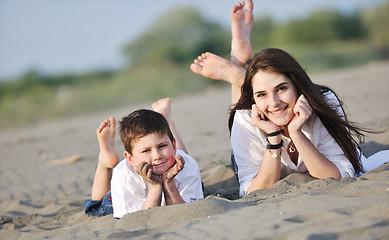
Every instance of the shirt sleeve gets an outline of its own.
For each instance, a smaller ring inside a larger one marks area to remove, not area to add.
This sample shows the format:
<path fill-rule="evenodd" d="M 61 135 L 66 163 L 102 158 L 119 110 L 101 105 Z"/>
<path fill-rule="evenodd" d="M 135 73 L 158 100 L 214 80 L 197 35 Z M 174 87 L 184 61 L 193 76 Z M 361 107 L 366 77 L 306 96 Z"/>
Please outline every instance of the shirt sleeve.
<path fill-rule="evenodd" d="M 318 151 L 331 162 L 336 165 L 340 172 L 342 177 L 352 177 L 355 175 L 355 171 L 351 163 L 342 150 L 339 145 L 331 135 L 320 120 L 319 118 L 316 118 L 316 122 L 314 131 L 319 132 L 319 138 L 317 146 Z M 326 92 L 325 97 L 330 106 L 334 108 L 338 113 L 340 115 L 344 117 L 344 113 L 340 105 L 339 101 L 336 97 L 332 92 Z"/>
<path fill-rule="evenodd" d="M 231 145 L 232 149 L 238 169 L 238 175 L 240 187 L 240 192 L 239 194 L 241 197 L 247 195 L 249 187 L 252 181 L 258 172 L 264 156 L 265 146 L 261 131 L 250 123 L 251 117 L 249 111 L 245 110 L 240 110 L 235 113 L 234 120 L 231 132 Z"/>
<path fill-rule="evenodd" d="M 331 107 L 331 108 L 335 109 L 338 114 L 344 119 L 345 119 L 345 115 L 343 110 L 338 99 L 335 94 L 331 91 L 329 91 L 325 93 L 324 94 L 325 99 L 327 102 Z"/>
<path fill-rule="evenodd" d="M 336 165 L 340 172 L 342 177 L 352 177 L 355 175 L 355 171 L 351 163 L 346 156 L 343 151 L 321 122 L 319 118 L 317 118 L 318 123 L 316 129 L 319 133 L 319 141 L 317 147 L 318 151 L 331 162 Z"/>
<path fill-rule="evenodd" d="M 176 154 L 181 156 L 184 158 L 185 162 L 184 168 L 174 179 L 178 191 L 185 202 L 192 202 L 198 199 L 202 199 L 204 198 L 201 179 L 200 173 L 198 169 L 198 165 L 196 161 L 190 156 L 181 150 L 177 150 Z"/>

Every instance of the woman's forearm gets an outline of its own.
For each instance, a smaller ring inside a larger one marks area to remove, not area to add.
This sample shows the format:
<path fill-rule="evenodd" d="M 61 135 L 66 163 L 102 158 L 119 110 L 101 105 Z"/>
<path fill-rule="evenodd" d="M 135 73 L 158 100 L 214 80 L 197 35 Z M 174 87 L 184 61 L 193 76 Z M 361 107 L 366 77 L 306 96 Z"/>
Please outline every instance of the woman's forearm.
<path fill-rule="evenodd" d="M 259 170 L 257 174 L 254 178 L 250 185 L 249 190 L 249 192 L 251 192 L 258 189 L 262 189 L 267 188 L 271 186 L 275 183 L 280 180 L 281 164 L 280 156 L 281 154 L 281 149 L 276 149 L 278 150 L 266 150 L 264 156 L 264 157 Z M 275 152 L 278 156 L 279 157 L 275 158 L 272 157 Z"/>
<path fill-rule="evenodd" d="M 330 161 L 321 154 L 318 150 L 309 140 L 302 132 L 291 135 L 292 139 L 300 156 L 308 170 L 311 176 L 320 179 L 327 178 L 331 177 L 336 179 L 340 179 L 341 175 L 339 169 Z"/>

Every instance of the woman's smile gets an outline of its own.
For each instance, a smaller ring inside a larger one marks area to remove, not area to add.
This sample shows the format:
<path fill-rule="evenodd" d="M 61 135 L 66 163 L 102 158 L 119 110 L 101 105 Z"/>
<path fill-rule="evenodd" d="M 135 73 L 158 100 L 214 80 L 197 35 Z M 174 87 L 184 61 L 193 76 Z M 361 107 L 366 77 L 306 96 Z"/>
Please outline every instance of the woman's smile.
<path fill-rule="evenodd" d="M 288 124 L 294 115 L 293 109 L 296 103 L 297 98 L 297 94 L 294 86 L 290 79 L 285 76 L 285 75 L 274 72 L 268 71 L 260 71 L 255 74 L 252 84 L 254 100 L 258 108 L 269 120 L 273 122 L 279 126 L 283 126 Z"/>
<path fill-rule="evenodd" d="M 277 109 L 278 110 L 269 111 L 270 114 L 276 115 L 282 113 L 286 110 L 288 106 L 285 106 L 285 107 Z"/>

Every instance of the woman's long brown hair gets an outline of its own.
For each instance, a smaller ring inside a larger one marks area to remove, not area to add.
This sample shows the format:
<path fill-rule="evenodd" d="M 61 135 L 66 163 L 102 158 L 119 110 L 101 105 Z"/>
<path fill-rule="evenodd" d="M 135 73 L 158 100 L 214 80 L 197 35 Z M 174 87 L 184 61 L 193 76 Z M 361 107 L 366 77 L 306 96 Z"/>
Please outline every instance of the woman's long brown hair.
<path fill-rule="evenodd" d="M 314 112 L 319 118 L 327 130 L 341 148 L 346 156 L 350 160 L 357 174 L 364 171 L 360 161 L 360 153 L 356 150 L 360 148 L 360 144 L 364 141 L 365 137 L 361 132 L 372 132 L 358 126 L 354 123 L 348 120 L 346 114 L 344 116 L 336 111 L 337 106 L 330 105 L 326 100 L 324 94 L 330 91 L 338 98 L 340 105 L 344 113 L 343 104 L 333 91 L 327 87 L 313 83 L 305 71 L 301 66 L 290 54 L 283 50 L 274 48 L 267 48 L 258 53 L 250 60 L 241 90 L 241 96 L 237 104 L 230 109 L 229 129 L 231 131 L 234 115 L 237 110 L 245 109 L 249 110 L 254 103 L 252 84 L 252 80 L 255 74 L 259 71 L 273 71 L 284 75 L 292 81 L 296 88 L 297 92 L 297 96 L 304 95 L 313 109 Z"/>

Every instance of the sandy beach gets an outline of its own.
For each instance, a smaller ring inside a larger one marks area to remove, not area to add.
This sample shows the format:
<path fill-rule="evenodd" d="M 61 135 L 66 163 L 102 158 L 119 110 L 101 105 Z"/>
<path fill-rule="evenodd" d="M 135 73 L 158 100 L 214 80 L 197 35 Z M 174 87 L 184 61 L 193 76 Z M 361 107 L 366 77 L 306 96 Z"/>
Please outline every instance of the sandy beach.
<path fill-rule="evenodd" d="M 0 217 L 0 239 L 232 239 L 389 239 L 389 163 L 355 178 L 345 178 L 341 180 L 327 179 L 317 180 L 305 174 L 293 174 L 281 180 L 269 189 L 255 191 L 242 199 L 238 197 L 238 182 L 230 166 L 230 154 L 231 150 L 227 126 L 230 89 L 209 89 L 203 93 L 172 98 L 172 113 L 176 126 L 193 158 L 197 160 L 205 188 L 206 199 L 186 204 L 155 208 L 128 214 L 118 221 L 111 216 L 91 217 L 83 213 L 83 200 L 89 198 L 99 150 L 95 130 L 103 119 L 113 116 L 118 119 L 137 108 L 150 108 L 152 102 L 134 105 L 129 102 L 127 107 L 55 121 L 50 121 L 19 128 L 1 130 L 0 135 Z M 350 118 L 366 127 L 383 130 L 389 127 L 389 62 L 383 62 L 332 71 L 311 76 L 314 82 L 324 84 L 334 89 L 345 104 Z M 368 135 L 362 150 L 367 157 L 380 150 L 389 149 L 389 130 L 382 134 Z M 116 145 L 118 154 L 122 154 L 123 150 L 119 137 Z"/>

